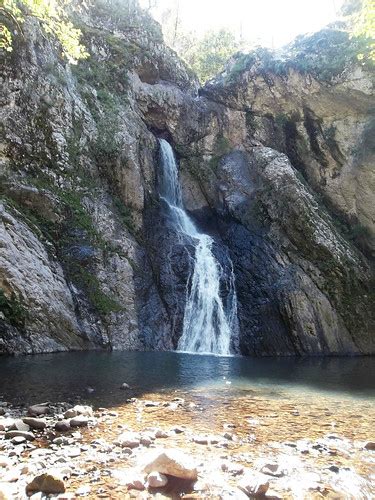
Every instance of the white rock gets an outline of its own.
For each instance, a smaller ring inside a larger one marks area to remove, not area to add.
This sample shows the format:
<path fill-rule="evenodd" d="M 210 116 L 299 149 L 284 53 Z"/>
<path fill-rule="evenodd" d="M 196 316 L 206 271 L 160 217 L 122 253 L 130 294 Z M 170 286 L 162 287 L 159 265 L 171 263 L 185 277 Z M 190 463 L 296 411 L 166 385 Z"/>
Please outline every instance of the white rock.
<path fill-rule="evenodd" d="M 140 444 L 140 435 L 134 432 L 129 431 L 123 433 L 116 439 L 115 444 L 124 448 L 135 448 L 139 446 Z"/>
<path fill-rule="evenodd" d="M 155 471 L 148 474 L 147 479 L 148 486 L 153 488 L 157 488 L 164 487 L 168 482 L 168 478 L 163 474 L 156 471 Z"/>
<path fill-rule="evenodd" d="M 258 473 L 247 473 L 243 479 L 238 483 L 238 488 L 249 496 L 256 496 L 265 495 L 269 487 L 269 482 L 266 477 Z"/>
<path fill-rule="evenodd" d="M 146 456 L 143 469 L 147 474 L 156 471 L 165 474 L 184 479 L 195 480 L 197 479 L 197 466 L 195 460 L 189 455 L 179 450 L 173 449 L 158 449 Z"/>

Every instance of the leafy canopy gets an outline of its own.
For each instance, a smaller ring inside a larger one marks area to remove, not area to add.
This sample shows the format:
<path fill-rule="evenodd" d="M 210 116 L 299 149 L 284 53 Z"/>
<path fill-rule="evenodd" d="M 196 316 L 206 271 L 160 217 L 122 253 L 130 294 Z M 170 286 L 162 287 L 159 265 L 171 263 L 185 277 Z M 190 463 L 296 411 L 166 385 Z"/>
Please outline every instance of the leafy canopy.
<path fill-rule="evenodd" d="M 81 31 L 75 28 L 66 15 L 65 9 L 68 5 L 70 0 L 28 0 L 1 0 L 0 11 L 0 48 L 9 52 L 12 51 L 13 36 L 19 33 L 23 34 L 22 25 L 27 17 L 34 17 L 40 20 L 46 33 L 54 34 L 61 43 L 63 54 L 70 62 L 75 62 L 88 56 L 84 46 L 80 44 Z"/>

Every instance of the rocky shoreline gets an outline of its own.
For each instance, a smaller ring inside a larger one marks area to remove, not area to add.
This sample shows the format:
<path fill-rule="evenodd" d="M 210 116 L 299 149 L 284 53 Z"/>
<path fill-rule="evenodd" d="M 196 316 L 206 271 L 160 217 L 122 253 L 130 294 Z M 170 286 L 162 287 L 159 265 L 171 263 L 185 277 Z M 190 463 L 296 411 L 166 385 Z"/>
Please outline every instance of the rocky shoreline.
<path fill-rule="evenodd" d="M 359 439 L 354 439 L 347 433 L 325 428 L 324 416 L 320 422 L 323 432 L 320 437 L 314 437 L 314 428 L 299 432 L 300 439 L 296 439 L 285 416 L 286 409 L 296 428 L 305 417 L 303 407 L 274 400 L 280 408 L 280 414 L 272 412 L 272 401 L 260 400 L 254 404 L 254 415 L 239 415 L 232 411 L 232 421 L 227 418 L 231 403 L 216 405 L 217 417 L 209 410 L 214 406 L 200 401 L 200 394 L 194 395 L 194 390 L 187 400 L 180 395 L 158 395 L 153 399 L 129 397 L 124 405 L 114 409 L 99 407 L 94 409 L 86 404 L 52 403 L 35 404 L 27 408 L 13 406 L 4 402 L 0 403 L 0 500 L 30 498 L 37 500 L 47 497 L 62 499 L 85 498 L 254 498 L 370 498 L 373 492 L 371 488 L 371 468 L 374 462 L 375 442 L 361 438 L 371 436 L 371 424 L 358 430 Z M 285 428 L 290 431 L 291 441 L 284 440 Z M 265 440 L 261 432 L 269 432 L 273 439 Z M 315 402 L 310 407 L 310 413 L 318 409 Z M 276 433 L 282 419 L 285 426 Z M 261 416 L 260 411 L 268 406 L 268 411 Z M 365 416 L 366 406 L 359 410 Z M 339 413 L 334 418 L 343 418 Z"/>

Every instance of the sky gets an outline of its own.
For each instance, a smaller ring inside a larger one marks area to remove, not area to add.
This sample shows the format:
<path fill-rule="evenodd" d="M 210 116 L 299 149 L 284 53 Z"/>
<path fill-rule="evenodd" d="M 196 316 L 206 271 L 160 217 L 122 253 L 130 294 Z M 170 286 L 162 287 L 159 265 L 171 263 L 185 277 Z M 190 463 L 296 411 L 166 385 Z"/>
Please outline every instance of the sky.
<path fill-rule="evenodd" d="M 273 48 L 277 48 L 288 43 L 299 34 L 317 31 L 329 23 L 337 19 L 343 0 L 151 0 L 156 6 L 152 11 L 155 18 L 160 21 L 163 10 L 171 7 L 176 8 L 177 1 L 179 5 L 179 15 L 183 26 L 188 30 L 194 31 L 199 34 L 211 29 L 229 28 L 239 35 L 242 31 L 243 38 L 257 45 L 261 45 Z M 139 0 L 142 6 L 148 6 L 150 0 Z"/>

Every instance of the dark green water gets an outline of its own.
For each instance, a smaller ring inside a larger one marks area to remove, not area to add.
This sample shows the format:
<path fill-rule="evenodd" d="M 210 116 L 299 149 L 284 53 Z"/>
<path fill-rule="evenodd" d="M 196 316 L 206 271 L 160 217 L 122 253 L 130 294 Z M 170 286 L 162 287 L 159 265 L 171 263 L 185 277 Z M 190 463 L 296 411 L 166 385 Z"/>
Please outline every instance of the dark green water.
<path fill-rule="evenodd" d="M 259 359 L 240 357 L 223 357 L 185 354 L 172 352 L 116 352 L 112 353 L 94 352 L 75 352 L 17 357 L 0 357 L 0 399 L 19 404 L 26 404 L 45 401 L 74 401 L 78 398 L 100 406 L 110 406 L 123 403 L 129 396 L 141 396 L 146 393 L 207 388 L 208 393 L 223 389 L 231 393 L 255 390 L 276 397 L 279 391 L 296 391 L 304 393 L 324 392 L 352 398 L 375 398 L 375 357 L 337 358 L 275 358 Z M 119 389 L 123 382 L 128 383 L 133 389 L 130 394 Z M 88 392 L 88 387 L 94 391 Z"/>

